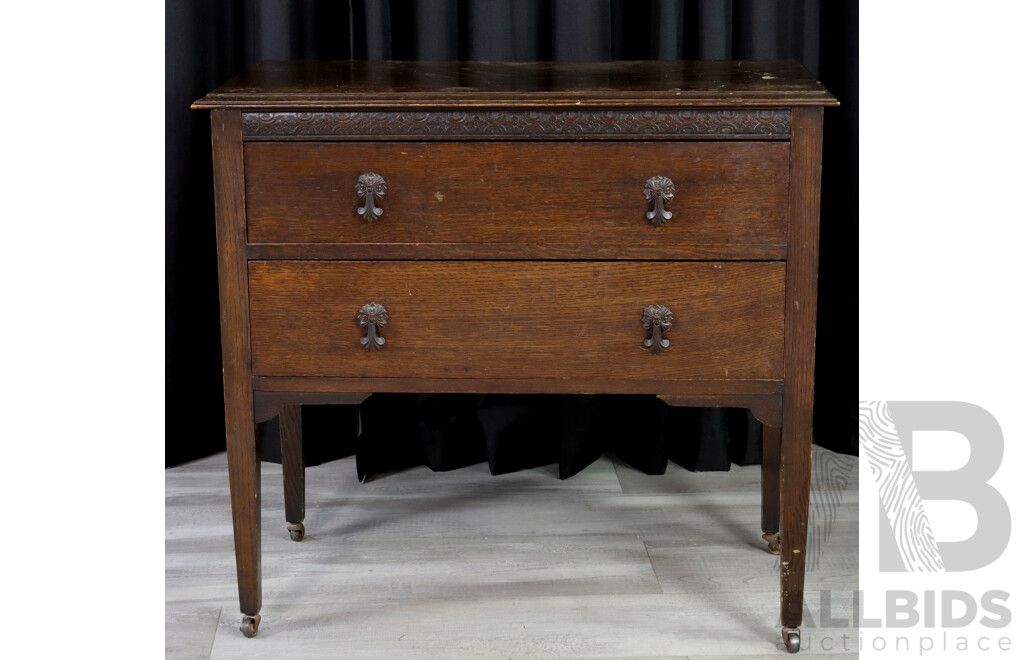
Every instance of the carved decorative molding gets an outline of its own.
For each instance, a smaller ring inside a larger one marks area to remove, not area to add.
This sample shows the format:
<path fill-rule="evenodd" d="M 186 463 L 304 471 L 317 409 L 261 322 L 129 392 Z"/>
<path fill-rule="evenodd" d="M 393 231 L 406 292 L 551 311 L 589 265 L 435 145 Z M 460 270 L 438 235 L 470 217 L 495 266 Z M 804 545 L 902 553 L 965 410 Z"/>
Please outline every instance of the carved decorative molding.
<path fill-rule="evenodd" d="M 742 137 L 759 138 L 788 138 L 790 133 L 790 110 L 739 109 L 735 110 L 650 110 L 622 111 L 569 110 L 395 111 L 365 112 L 294 112 L 242 113 L 243 136 L 249 138 L 320 137 L 379 138 L 413 138 L 429 136 L 452 138 L 464 137 L 549 138 L 574 139 L 582 136 L 633 137 L 681 137 L 690 136 L 726 138 Z"/>

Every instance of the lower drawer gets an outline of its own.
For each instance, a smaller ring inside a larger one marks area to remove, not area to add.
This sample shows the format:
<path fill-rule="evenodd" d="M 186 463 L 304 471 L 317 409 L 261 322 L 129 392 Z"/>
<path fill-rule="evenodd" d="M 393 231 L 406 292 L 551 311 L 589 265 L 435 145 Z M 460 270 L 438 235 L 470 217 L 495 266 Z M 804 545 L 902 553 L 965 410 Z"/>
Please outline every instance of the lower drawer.
<path fill-rule="evenodd" d="M 783 371 L 785 265 L 780 262 L 558 262 L 266 261 L 249 263 L 250 322 L 253 372 L 255 376 L 413 378 L 676 379 L 782 379 Z M 659 353 L 644 344 L 653 336 L 642 321 L 647 307 L 660 304 L 672 311 L 672 326 L 662 335 L 670 344 Z M 373 301 L 386 309 L 387 319 L 378 334 L 385 342 L 363 341 L 374 319 L 357 319 L 362 306 Z"/>

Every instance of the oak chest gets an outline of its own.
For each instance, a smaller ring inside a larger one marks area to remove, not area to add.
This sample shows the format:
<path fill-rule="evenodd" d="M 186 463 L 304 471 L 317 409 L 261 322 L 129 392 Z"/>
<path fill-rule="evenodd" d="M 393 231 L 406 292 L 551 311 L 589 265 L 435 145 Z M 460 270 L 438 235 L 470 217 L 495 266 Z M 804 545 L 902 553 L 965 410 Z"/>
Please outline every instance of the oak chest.
<path fill-rule="evenodd" d="M 787 648 L 799 649 L 809 492 L 818 226 L 823 107 L 837 102 L 806 70 L 793 62 L 439 63 L 381 62 L 266 62 L 195 102 L 212 116 L 228 454 L 243 634 L 255 635 L 260 611 L 260 457 L 254 424 L 276 416 L 280 419 L 288 530 L 296 541 L 305 535 L 300 405 L 359 402 L 374 392 L 647 393 L 674 405 L 746 407 L 764 424 L 762 530 L 772 552 L 781 553 L 781 619 Z"/>

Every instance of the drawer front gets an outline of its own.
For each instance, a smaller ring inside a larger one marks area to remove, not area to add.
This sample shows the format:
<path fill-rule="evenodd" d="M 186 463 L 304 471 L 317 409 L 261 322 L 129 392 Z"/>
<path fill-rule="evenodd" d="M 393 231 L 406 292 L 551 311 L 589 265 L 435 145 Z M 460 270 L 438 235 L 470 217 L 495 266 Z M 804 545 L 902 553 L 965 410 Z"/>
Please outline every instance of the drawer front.
<path fill-rule="evenodd" d="M 250 319 L 253 374 L 259 376 L 412 378 L 681 379 L 779 379 L 783 376 L 784 298 L 785 264 L 777 262 L 471 262 L 396 262 L 254 261 L 249 264 Z M 647 306 L 664 305 L 673 315 L 672 327 L 661 335 L 670 344 L 657 354 L 644 345 L 654 332 L 644 328 L 643 317 Z M 386 341 L 375 351 L 361 341 L 369 333 L 356 318 L 363 306 L 372 301 L 386 308 L 387 322 L 377 334 Z"/>
<path fill-rule="evenodd" d="M 764 258 L 764 246 L 783 246 L 786 240 L 789 174 L 789 145 L 785 142 L 635 142 L 519 143 L 497 142 L 451 143 L 384 143 L 252 142 L 244 146 L 248 241 L 257 244 L 431 244 L 475 246 L 472 256 L 566 258 L 616 258 L 703 258 L 720 253 L 725 258 Z M 648 217 L 655 204 L 644 196 L 647 181 L 661 175 L 674 183 L 674 198 L 665 206 L 672 216 L 661 226 Z M 372 202 L 382 213 L 372 214 L 356 191 L 360 176 L 371 171 L 383 177 L 387 190 Z"/>

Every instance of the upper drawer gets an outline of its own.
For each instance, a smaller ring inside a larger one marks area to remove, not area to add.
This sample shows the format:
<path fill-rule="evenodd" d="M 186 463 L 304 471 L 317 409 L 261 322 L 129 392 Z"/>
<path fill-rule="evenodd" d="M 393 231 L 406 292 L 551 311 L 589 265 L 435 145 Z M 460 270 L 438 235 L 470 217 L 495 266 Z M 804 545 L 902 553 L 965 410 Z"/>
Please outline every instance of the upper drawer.
<path fill-rule="evenodd" d="M 785 256 L 789 174 L 789 144 L 785 142 L 543 142 L 253 143 L 244 145 L 248 239 L 251 244 L 313 244 L 311 256 L 398 258 L 404 257 L 475 258 L 780 258 Z M 644 195 L 649 178 L 664 176 L 674 183 L 674 197 L 666 206 L 672 217 L 658 225 L 646 216 L 656 205 Z M 356 191 L 360 176 L 371 171 L 383 177 L 387 190 L 374 200 L 381 215 L 357 212 L 367 204 Z"/>

